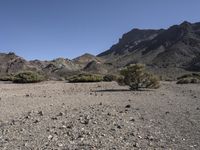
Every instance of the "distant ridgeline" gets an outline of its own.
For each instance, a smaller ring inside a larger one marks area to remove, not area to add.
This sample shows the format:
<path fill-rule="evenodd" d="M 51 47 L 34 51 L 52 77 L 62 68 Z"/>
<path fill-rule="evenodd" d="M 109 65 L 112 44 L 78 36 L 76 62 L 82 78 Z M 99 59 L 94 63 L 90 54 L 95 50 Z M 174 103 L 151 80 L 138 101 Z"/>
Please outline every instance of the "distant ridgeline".
<path fill-rule="evenodd" d="M 3 53 L 0 53 L 0 75 L 3 76 L 15 74 L 21 71 L 28 70 L 40 72 L 50 77 L 48 79 L 60 79 L 70 75 L 78 74 L 83 72 L 99 74 L 117 74 L 118 70 L 130 64 L 139 63 L 145 64 L 148 70 L 164 78 L 170 78 L 174 79 L 179 76 L 188 72 L 196 72 L 200 71 L 200 23 L 194 23 L 184 22 L 181 24 L 172 26 L 168 29 L 152 30 L 153 29 L 146 30 L 134 29 L 127 33 L 122 36 L 118 43 L 114 45 L 108 50 L 96 56 L 89 54 L 85 54 L 76 58 L 72 60 L 62 58 L 58 58 L 54 60 L 48 61 L 42 61 L 38 60 L 28 61 L 18 56 L 11 52 L 7 54 Z"/>

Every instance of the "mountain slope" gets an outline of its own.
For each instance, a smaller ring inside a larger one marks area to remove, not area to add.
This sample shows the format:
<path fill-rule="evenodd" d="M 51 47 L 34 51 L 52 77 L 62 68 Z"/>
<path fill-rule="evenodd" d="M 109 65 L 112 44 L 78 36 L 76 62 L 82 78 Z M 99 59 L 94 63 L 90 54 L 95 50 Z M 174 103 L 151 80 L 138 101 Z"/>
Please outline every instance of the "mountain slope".
<path fill-rule="evenodd" d="M 78 64 L 83 68 L 89 63 L 93 61 L 101 63 L 102 61 L 103 63 L 103 59 L 100 58 L 88 53 L 86 53 L 78 57 L 73 59 L 73 61 L 72 59 L 73 63 Z"/>
<path fill-rule="evenodd" d="M 200 70 L 199 66 L 200 54 L 200 23 L 194 23 L 194 24 L 187 22 L 183 22 L 182 24 L 173 26 L 168 29 L 164 30 L 141 30 L 135 29 L 127 33 L 120 39 L 118 43 L 113 46 L 108 50 L 98 55 L 100 57 L 106 59 L 106 63 L 111 63 L 117 68 L 125 66 L 132 63 L 144 63 L 150 68 L 155 70 L 155 69 L 159 68 L 165 72 L 166 72 L 172 68 L 178 68 L 184 70 L 188 70 L 193 71 Z"/>
<path fill-rule="evenodd" d="M 23 70 L 36 70 L 36 68 L 34 66 L 29 64 L 29 62 L 24 59 L 23 58 L 18 56 L 13 53 L 7 53 L 9 54 L 1 53 L 0 54 L 0 75 L 13 74 Z"/>
<path fill-rule="evenodd" d="M 79 65 L 74 63 L 70 60 L 62 58 L 58 58 L 54 60 L 48 61 L 42 61 L 38 60 L 28 61 L 12 53 L 4 54 L 6 53 L 0 53 L 0 76 L 4 76 L 12 74 L 15 74 L 19 72 L 27 70 L 32 71 L 37 71 L 46 74 L 51 79 L 59 79 L 60 77 L 68 75 L 70 73 L 78 71 L 80 69 Z"/>

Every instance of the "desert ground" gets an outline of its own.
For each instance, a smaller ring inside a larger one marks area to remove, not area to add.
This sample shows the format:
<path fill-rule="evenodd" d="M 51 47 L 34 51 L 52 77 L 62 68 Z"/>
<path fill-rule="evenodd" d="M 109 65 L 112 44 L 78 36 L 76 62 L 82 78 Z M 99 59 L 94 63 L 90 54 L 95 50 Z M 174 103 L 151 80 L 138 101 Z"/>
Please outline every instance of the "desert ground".
<path fill-rule="evenodd" d="M 174 82 L 162 82 L 160 89 L 152 90 L 129 91 L 128 87 L 123 87 L 114 82 L 84 83 L 70 83 L 51 81 L 34 84 L 20 84 L 0 83 L 0 149 L 3 150 L 88 150 L 98 149 L 105 150 L 130 150 L 139 149 L 143 150 L 147 149 L 158 150 L 162 149 L 167 150 L 200 150 L 200 86 L 196 84 L 178 85 Z"/>

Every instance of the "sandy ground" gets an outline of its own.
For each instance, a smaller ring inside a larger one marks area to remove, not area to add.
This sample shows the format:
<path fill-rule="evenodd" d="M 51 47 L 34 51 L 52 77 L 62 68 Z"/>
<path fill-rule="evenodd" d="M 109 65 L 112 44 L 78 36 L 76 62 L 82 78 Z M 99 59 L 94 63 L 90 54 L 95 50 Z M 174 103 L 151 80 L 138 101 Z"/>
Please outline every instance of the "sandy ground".
<path fill-rule="evenodd" d="M 174 149 L 187 150 L 200 149 L 200 85 L 191 84 L 187 85 L 177 85 L 173 82 L 162 82 L 161 88 L 156 90 L 133 91 L 129 91 L 127 87 L 118 86 L 115 82 L 109 83 L 87 83 L 73 84 L 61 82 L 55 82 L 45 82 L 37 84 L 0 84 L 0 149 L 12 150 L 17 149 L 27 150 L 32 149 L 57 149 L 61 150 L 90 149 Z"/>

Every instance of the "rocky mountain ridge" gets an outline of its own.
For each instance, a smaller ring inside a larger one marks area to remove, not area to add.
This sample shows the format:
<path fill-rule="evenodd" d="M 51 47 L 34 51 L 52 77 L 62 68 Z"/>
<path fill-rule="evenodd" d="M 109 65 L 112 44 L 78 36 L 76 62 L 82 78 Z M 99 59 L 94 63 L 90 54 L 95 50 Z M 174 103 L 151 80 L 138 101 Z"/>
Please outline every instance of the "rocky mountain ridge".
<path fill-rule="evenodd" d="M 38 60 L 28 61 L 23 58 L 18 56 L 13 53 L 0 53 L 0 75 L 14 74 L 23 70 L 32 70 L 42 72 L 55 79 L 61 76 L 66 75 L 83 72 L 97 73 L 104 74 L 111 73 L 115 73 L 121 68 L 133 63 L 142 63 L 146 64 L 147 68 L 151 71 L 161 76 L 174 77 L 178 76 L 185 73 L 189 71 L 200 71 L 200 23 L 194 23 L 184 22 L 179 25 L 172 26 L 167 29 L 158 29 L 160 30 L 147 29 L 143 30 L 139 29 L 134 29 L 129 32 L 125 34 L 120 38 L 118 43 L 114 45 L 108 50 L 96 56 L 87 53 L 80 56 L 71 60 L 63 58 L 58 58 L 53 60 L 47 61 L 42 61 Z"/>
<path fill-rule="evenodd" d="M 127 33 L 122 37 L 117 44 L 113 46 L 108 50 L 98 55 L 100 57 L 107 59 L 108 62 L 119 62 L 116 64 L 123 66 L 130 63 L 134 62 L 142 62 L 146 64 L 161 66 L 175 65 L 180 66 L 186 66 L 192 62 L 192 61 L 200 56 L 200 23 L 196 23 L 192 24 L 188 22 L 183 22 L 182 24 L 173 26 L 168 29 L 164 30 L 165 29 L 157 30 L 143 30 L 135 29 Z M 128 38 L 131 37 L 133 38 Z"/>
<path fill-rule="evenodd" d="M 134 29 L 122 36 L 118 43 L 113 46 L 108 50 L 96 56 L 106 59 L 105 63 L 110 63 L 114 65 L 114 68 L 118 68 L 123 67 L 132 63 L 142 63 L 146 64 L 149 69 L 155 71 L 153 72 L 158 72 L 162 69 L 162 74 L 171 73 L 172 70 L 176 71 L 174 74 L 181 72 L 192 71 L 200 71 L 200 27 L 200 23 L 194 23 L 184 22 L 181 24 L 172 26 L 167 29 L 153 30 L 144 30 Z"/>

